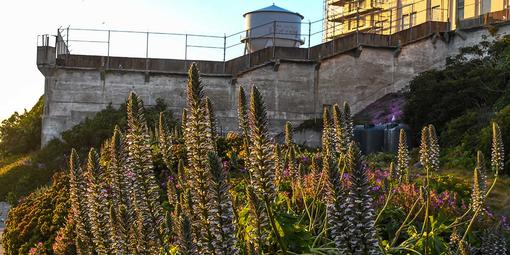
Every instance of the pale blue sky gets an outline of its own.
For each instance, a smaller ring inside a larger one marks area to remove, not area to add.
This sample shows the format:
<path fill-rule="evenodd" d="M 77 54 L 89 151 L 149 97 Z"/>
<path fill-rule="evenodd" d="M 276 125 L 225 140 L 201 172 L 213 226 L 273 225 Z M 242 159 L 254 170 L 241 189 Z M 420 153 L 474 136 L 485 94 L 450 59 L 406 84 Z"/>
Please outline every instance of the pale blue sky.
<path fill-rule="evenodd" d="M 305 17 L 304 21 L 322 19 L 323 11 L 323 0 L 229 0 L 216 0 L 212 1 L 198 0 L 78 0 L 17 0 L 15 1 L 0 1 L 0 26 L 2 35 L 0 42 L 0 120 L 8 117 L 12 112 L 30 108 L 43 93 L 44 79 L 35 65 L 36 57 L 36 39 L 38 34 L 55 34 L 58 27 L 93 28 L 186 33 L 213 34 L 217 35 L 230 34 L 244 29 L 244 22 L 243 13 L 268 6 L 274 3 L 279 6 L 301 14 Z M 144 52 L 144 45 L 121 48 L 118 44 L 116 48 L 118 55 Z M 77 50 L 93 50 L 95 46 L 75 43 L 71 47 Z M 151 54 L 161 51 L 164 40 L 158 43 L 155 37 Z M 208 54 L 197 50 L 189 54 Z M 317 23 L 316 31 L 320 30 L 320 23 Z M 232 38 L 232 43 L 236 42 L 239 38 Z M 199 39 L 196 43 L 208 42 Z M 315 38 L 320 41 L 320 34 Z M 132 40 L 134 44 L 138 40 Z"/>

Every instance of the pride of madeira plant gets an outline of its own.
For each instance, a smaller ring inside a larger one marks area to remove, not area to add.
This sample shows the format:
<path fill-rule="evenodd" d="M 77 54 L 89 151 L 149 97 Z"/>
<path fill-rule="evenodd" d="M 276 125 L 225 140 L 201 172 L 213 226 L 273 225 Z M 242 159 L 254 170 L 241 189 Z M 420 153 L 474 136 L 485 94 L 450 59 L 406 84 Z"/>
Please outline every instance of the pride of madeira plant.
<path fill-rule="evenodd" d="M 420 155 L 421 168 L 416 170 L 410 166 L 410 157 L 405 133 L 401 132 L 396 162 L 392 163 L 389 170 L 377 176 L 378 172 L 369 169 L 354 140 L 353 125 L 349 105 L 334 105 L 331 115 L 328 108 L 324 109 L 323 120 L 322 149 L 318 152 L 310 152 L 294 144 L 290 122 L 285 125 L 285 144 L 279 145 L 270 139 L 267 115 L 261 92 L 255 86 L 251 87 L 248 100 L 242 87 L 239 88 L 239 123 L 243 169 L 233 169 L 229 158 L 220 156 L 219 140 L 223 139 L 217 131 L 212 101 L 206 97 L 197 66 L 193 64 L 190 69 L 187 90 L 187 106 L 182 115 L 181 126 L 170 131 L 162 113 L 153 134 L 145 119 L 143 102 L 136 94 L 130 93 L 127 105 L 127 129 L 116 128 L 111 139 L 105 142 L 99 152 L 91 148 L 86 162 L 80 163 L 76 150 L 71 151 L 69 163 L 69 186 L 71 207 L 67 222 L 75 235 L 74 244 L 79 255 L 215 254 L 220 255 L 245 254 L 457 254 L 507 254 L 502 232 L 472 232 L 479 226 L 498 223 L 489 217 L 486 201 L 503 167 L 503 150 L 499 128 L 494 124 L 491 164 L 494 174 L 493 183 L 488 186 L 482 152 L 478 152 L 470 205 L 465 212 L 451 211 L 451 220 L 440 223 L 435 215 L 444 209 L 436 206 L 438 194 L 432 186 L 440 168 L 438 138 L 432 125 L 423 128 Z M 167 171 L 153 167 L 158 157 Z M 385 226 L 390 219 L 397 224 L 392 230 Z M 54 254 L 64 254 L 58 246 Z"/>

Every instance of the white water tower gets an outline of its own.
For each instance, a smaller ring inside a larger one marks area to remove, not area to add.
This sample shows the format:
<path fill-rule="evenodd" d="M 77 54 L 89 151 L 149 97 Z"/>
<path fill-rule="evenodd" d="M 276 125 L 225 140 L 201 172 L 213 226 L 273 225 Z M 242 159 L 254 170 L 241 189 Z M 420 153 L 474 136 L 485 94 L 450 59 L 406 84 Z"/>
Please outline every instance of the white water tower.
<path fill-rule="evenodd" d="M 246 49 L 249 53 L 268 47 L 272 47 L 273 45 L 281 47 L 298 47 L 305 42 L 301 38 L 301 22 L 304 18 L 301 14 L 284 9 L 273 4 L 273 5 L 257 10 L 245 13 L 243 16 L 245 17 L 245 27 L 247 31 L 245 37 L 240 41 L 246 44 Z"/>

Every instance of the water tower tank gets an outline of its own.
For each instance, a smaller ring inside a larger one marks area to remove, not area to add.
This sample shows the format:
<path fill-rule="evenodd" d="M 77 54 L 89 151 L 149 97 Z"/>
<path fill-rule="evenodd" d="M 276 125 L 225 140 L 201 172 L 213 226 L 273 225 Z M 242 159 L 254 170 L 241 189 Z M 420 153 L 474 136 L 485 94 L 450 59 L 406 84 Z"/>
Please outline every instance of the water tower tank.
<path fill-rule="evenodd" d="M 257 10 L 249 12 L 244 14 L 245 20 L 245 25 L 247 32 L 242 41 L 246 46 L 246 48 L 250 53 L 264 48 L 273 46 L 273 40 L 275 46 L 284 47 L 298 47 L 305 42 L 300 38 L 301 30 L 301 22 L 304 17 L 298 13 L 284 9 L 273 4 L 273 5 Z"/>

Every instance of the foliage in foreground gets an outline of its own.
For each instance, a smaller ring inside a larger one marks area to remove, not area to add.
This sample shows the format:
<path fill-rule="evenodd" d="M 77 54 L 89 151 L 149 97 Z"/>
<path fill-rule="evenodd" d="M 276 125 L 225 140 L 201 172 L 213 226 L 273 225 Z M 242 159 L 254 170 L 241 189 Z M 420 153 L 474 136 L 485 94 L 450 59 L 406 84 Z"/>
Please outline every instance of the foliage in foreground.
<path fill-rule="evenodd" d="M 103 143 L 100 150 L 91 149 L 83 163 L 73 149 L 69 162 L 69 191 L 70 211 L 53 245 L 37 244 L 30 249 L 30 254 L 69 254 L 75 249 L 80 254 L 285 254 L 303 253 L 324 254 L 468 254 L 506 254 L 506 240 L 500 231 L 486 232 L 479 230 L 500 224 L 491 214 L 485 202 L 503 168 L 504 155 L 501 133 L 497 124 L 493 125 L 491 167 L 495 177 L 490 186 L 485 176 L 489 173 L 481 155 L 473 174 L 473 186 L 469 196 L 452 194 L 438 186 L 439 145 L 434 126 L 423 127 L 420 151 L 421 169 L 417 172 L 411 171 L 404 133 L 402 133 L 397 162 L 382 170 L 369 168 L 353 142 L 352 123 L 347 103 L 343 109 L 335 105 L 332 113 L 324 111 L 323 146 L 320 152 L 306 152 L 293 144 L 290 125 L 286 128 L 285 145 L 275 145 L 268 137 L 266 111 L 261 95 L 255 86 L 250 90 L 250 100 L 239 100 L 239 118 L 241 134 L 230 134 L 225 138 L 218 137 L 212 105 L 204 94 L 198 71 L 193 64 L 188 83 L 188 104 L 182 119 L 182 128 L 169 129 L 163 116 L 153 134 L 146 123 L 142 101 L 134 94 L 130 95 L 127 106 L 127 129 L 123 132 L 117 128 L 112 137 Z M 12 237 L 4 240 L 9 255 L 19 250 Z M 237 145 L 237 149 L 224 153 L 220 149 L 223 142 Z M 155 171 L 155 160 L 160 157 L 166 166 L 164 171 Z M 7 231 L 16 231 L 18 224 L 15 217 L 9 219 Z M 241 88 L 240 99 L 245 97 Z"/>

